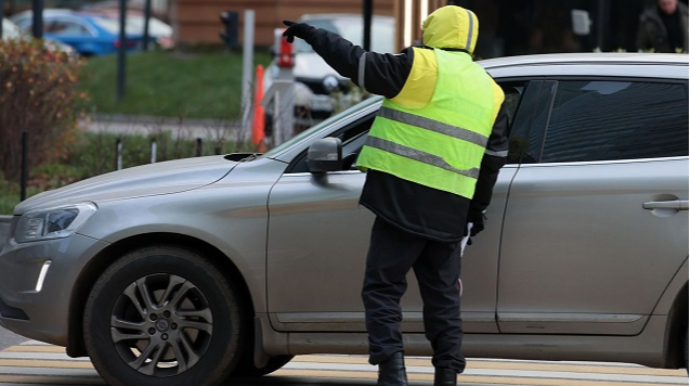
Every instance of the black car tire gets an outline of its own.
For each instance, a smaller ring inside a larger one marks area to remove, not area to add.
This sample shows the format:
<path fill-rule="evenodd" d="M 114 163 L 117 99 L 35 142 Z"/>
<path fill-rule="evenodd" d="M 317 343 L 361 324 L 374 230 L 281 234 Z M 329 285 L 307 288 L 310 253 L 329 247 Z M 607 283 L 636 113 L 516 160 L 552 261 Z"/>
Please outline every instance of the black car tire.
<path fill-rule="evenodd" d="M 84 335 L 87 351 L 95 367 L 108 384 L 115 386 L 145 385 L 151 386 L 191 385 L 200 386 L 214 386 L 226 379 L 242 357 L 244 347 L 243 334 L 245 330 L 237 291 L 224 275 L 212 264 L 201 256 L 185 249 L 169 246 L 154 246 L 140 249 L 127 254 L 110 266 L 100 277 L 94 286 L 87 301 L 84 313 Z M 150 294 L 147 301 L 143 294 Z"/>
<path fill-rule="evenodd" d="M 253 358 L 249 356 L 238 365 L 232 375 L 232 377 L 259 377 L 270 374 L 280 369 L 292 360 L 295 356 L 285 355 L 283 356 L 279 356 L 271 357 L 265 367 L 259 368 L 256 367 L 253 362 Z"/>
<path fill-rule="evenodd" d="M 685 333 L 685 369 L 688 373 L 688 376 L 690 376 L 690 366 L 688 366 L 688 360 L 690 357 L 690 327 L 688 327 L 688 329 Z"/>

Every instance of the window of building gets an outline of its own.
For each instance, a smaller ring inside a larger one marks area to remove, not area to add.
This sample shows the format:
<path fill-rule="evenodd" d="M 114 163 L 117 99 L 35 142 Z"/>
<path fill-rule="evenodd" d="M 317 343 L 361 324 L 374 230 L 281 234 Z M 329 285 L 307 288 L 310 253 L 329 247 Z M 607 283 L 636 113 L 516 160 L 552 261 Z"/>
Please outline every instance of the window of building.
<path fill-rule="evenodd" d="M 614 160 L 688 156 L 688 97 L 686 84 L 660 83 L 625 81 L 582 81 L 559 81 L 556 96 L 551 114 L 541 157 L 541 162 L 568 162 Z"/>

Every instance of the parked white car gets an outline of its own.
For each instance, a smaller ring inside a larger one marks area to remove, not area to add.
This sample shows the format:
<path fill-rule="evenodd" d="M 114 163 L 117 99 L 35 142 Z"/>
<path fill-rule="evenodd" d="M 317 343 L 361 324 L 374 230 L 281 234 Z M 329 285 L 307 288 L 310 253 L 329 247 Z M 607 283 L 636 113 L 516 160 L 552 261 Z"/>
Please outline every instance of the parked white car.
<path fill-rule="evenodd" d="M 18 26 L 9 19 L 5 18 L 3 19 L 2 38 L 5 41 L 12 39 L 18 39 L 29 36 Z M 44 39 L 44 47 L 49 50 L 55 52 L 63 52 L 71 56 L 78 55 L 75 49 L 70 46 L 56 40 L 48 39 Z"/>

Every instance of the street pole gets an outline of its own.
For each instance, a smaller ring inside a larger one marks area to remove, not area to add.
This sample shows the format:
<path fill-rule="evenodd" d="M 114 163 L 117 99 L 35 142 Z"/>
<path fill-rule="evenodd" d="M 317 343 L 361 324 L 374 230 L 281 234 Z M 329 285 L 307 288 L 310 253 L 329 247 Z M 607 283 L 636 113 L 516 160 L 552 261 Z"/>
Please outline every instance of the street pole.
<path fill-rule="evenodd" d="M 21 138 L 21 166 L 20 189 L 20 201 L 25 201 L 27 192 L 28 170 L 28 133 L 23 130 Z"/>
<path fill-rule="evenodd" d="M 252 83 L 253 65 L 255 14 L 255 10 L 246 10 L 244 16 L 244 32 L 243 55 L 242 95 L 242 129 L 251 132 L 251 120 L 252 96 L 251 87 Z"/>
<path fill-rule="evenodd" d="M 127 45 L 126 26 L 126 13 L 127 9 L 126 4 L 126 0 L 119 0 L 120 20 L 119 42 L 118 53 L 117 89 L 117 101 L 119 102 L 124 98 L 125 94 L 126 72 L 126 49 Z"/>
<path fill-rule="evenodd" d="M 371 50 L 371 31 L 373 8 L 373 0 L 363 0 L 363 24 L 364 28 L 363 35 L 363 48 L 366 52 Z"/>
<path fill-rule="evenodd" d="M 32 14 L 33 20 L 32 28 L 33 36 L 37 39 L 43 39 L 43 9 L 44 7 L 43 0 L 33 0 Z"/>
<path fill-rule="evenodd" d="M 145 4 L 144 15 L 145 20 L 144 21 L 144 29 L 143 33 L 144 37 L 143 46 L 143 51 L 148 51 L 149 39 L 149 26 L 151 14 L 151 0 L 146 0 Z"/>
<path fill-rule="evenodd" d="M 4 0 L 0 0 L 0 39 L 4 38 L 3 37 L 3 27 L 4 9 Z"/>

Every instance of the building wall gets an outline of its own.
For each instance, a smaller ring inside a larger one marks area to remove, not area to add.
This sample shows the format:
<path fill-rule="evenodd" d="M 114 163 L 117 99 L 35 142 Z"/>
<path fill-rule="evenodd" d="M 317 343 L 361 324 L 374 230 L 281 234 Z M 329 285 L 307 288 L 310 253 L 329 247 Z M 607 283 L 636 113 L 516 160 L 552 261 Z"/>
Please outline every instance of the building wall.
<path fill-rule="evenodd" d="M 220 13 L 226 11 L 238 11 L 240 18 L 240 44 L 243 38 L 244 11 L 248 9 L 254 9 L 256 23 L 255 44 L 261 46 L 268 46 L 273 44 L 273 29 L 282 27 L 282 20 L 296 20 L 306 13 L 351 13 L 362 14 L 362 1 L 326 0 L 176 0 L 172 7 L 171 19 L 176 31 L 178 42 L 190 44 L 199 43 L 220 43 L 219 34 L 223 27 L 219 18 Z M 394 9 L 394 0 L 375 0 L 374 5 L 374 14 L 383 15 L 393 15 Z"/>

